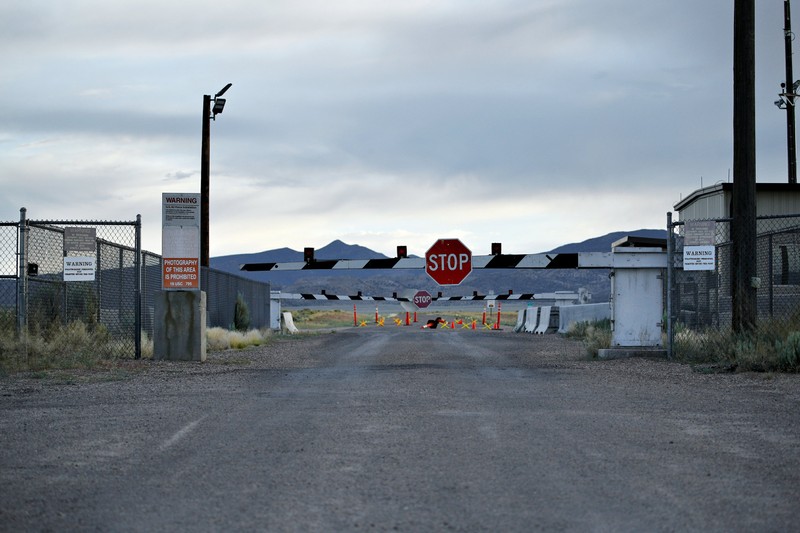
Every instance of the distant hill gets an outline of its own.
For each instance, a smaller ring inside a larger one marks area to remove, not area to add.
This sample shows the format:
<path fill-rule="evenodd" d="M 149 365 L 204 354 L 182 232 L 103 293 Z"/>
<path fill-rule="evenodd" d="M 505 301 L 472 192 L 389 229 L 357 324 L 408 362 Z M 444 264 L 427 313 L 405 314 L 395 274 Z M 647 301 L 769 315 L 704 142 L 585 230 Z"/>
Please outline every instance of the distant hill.
<path fill-rule="evenodd" d="M 254 253 L 238 254 L 210 258 L 210 267 L 220 270 L 239 273 L 240 264 L 251 263 L 292 262 L 303 261 L 303 252 L 293 250 L 289 248 L 281 248 Z M 360 245 L 350 245 L 339 240 L 335 240 L 322 248 L 315 250 L 315 259 L 375 259 L 386 258 L 386 256 Z"/>
<path fill-rule="evenodd" d="M 574 243 L 563 245 L 550 251 L 554 253 L 570 253 L 593 252 L 604 252 L 611 251 L 611 245 L 615 242 L 627 236 L 634 236 L 651 238 L 666 239 L 667 235 L 667 230 L 651 229 L 641 229 L 633 231 L 622 231 L 610 233 L 602 236 L 588 239 L 579 243 Z"/>

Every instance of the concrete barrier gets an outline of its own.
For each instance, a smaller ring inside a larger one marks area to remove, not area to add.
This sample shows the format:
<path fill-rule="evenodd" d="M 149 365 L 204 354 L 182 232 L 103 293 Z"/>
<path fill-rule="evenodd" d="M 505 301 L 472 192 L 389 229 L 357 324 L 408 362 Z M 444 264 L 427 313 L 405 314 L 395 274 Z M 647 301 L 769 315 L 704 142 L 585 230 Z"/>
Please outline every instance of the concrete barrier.
<path fill-rule="evenodd" d="M 528 307 L 526 310 L 526 314 L 524 331 L 531 334 L 535 332 L 538 322 L 539 307 Z"/>
<path fill-rule="evenodd" d="M 545 334 L 549 328 L 551 315 L 551 306 L 543 306 L 540 308 L 539 319 L 539 323 L 537 327 L 534 332 L 536 334 Z"/>
<path fill-rule="evenodd" d="M 291 312 L 282 312 L 283 324 L 283 330 L 291 334 L 294 334 L 299 332 L 298 328 L 294 325 L 292 316 Z"/>
<path fill-rule="evenodd" d="M 516 324 L 513 330 L 515 333 L 519 333 L 524 329 L 525 325 L 525 320 L 526 312 L 525 308 L 518 311 L 518 316 Z"/>
<path fill-rule="evenodd" d="M 571 324 L 582 322 L 592 322 L 611 318 L 611 308 L 609 303 L 599 303 L 595 304 L 590 304 L 567 306 L 560 307 L 559 326 L 558 332 L 563 334 L 567 332 Z"/>

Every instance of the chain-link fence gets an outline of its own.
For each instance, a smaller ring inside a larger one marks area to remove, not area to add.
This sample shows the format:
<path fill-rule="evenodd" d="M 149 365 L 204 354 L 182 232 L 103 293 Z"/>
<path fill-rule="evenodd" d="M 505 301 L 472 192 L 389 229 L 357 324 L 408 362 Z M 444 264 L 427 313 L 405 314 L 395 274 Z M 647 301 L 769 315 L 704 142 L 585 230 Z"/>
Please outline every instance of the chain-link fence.
<path fill-rule="evenodd" d="M 270 308 L 270 284 L 243 278 L 227 272 L 203 267 L 201 274 L 201 289 L 207 293 L 207 317 L 208 325 L 232 329 L 235 324 L 236 301 L 241 300 L 247 308 L 249 317 L 249 327 L 254 328 L 269 328 Z"/>
<path fill-rule="evenodd" d="M 81 336 L 109 357 L 137 357 L 141 354 L 139 313 L 140 297 L 140 217 L 133 221 L 53 221 L 27 220 L 24 208 L 16 230 L 17 245 L 13 256 L 18 266 L 13 273 L 16 297 L 15 318 L 17 333 L 26 332 L 25 339 L 54 337 L 59 329 L 72 328 L 66 335 Z M 7 261 L 9 247 L 4 247 L 3 259 Z"/>
<path fill-rule="evenodd" d="M 107 357 L 142 357 L 142 342 L 153 338 L 155 300 L 162 287 L 161 256 L 141 250 L 141 218 L 130 222 L 29 220 L 22 208 L 19 222 L 0 222 L 0 338 L 39 339 L 53 337 L 55 331 L 73 328 Z M 207 292 L 207 326 L 228 328 L 234 325 L 237 298 L 248 307 L 251 328 L 269 327 L 270 303 L 270 285 L 218 270 L 202 268 L 201 289 Z"/>
<path fill-rule="evenodd" d="M 672 355 L 691 358 L 702 357 L 702 352 L 709 347 L 709 332 L 729 332 L 732 326 L 733 302 L 731 286 L 733 269 L 731 231 L 731 219 L 710 220 L 713 236 L 714 255 L 706 257 L 707 269 L 691 270 L 684 263 L 686 243 L 686 221 L 668 222 L 671 256 L 668 260 L 670 267 L 667 305 L 669 346 Z M 756 275 L 753 281 L 757 287 L 757 314 L 759 327 L 778 331 L 797 327 L 800 307 L 800 215 L 757 217 L 757 238 L 751 253 L 756 257 Z"/>
<path fill-rule="evenodd" d="M 12 222 L 0 222 L 0 334 L 12 335 L 16 330 L 17 288 L 17 272 L 18 268 L 17 251 L 17 233 L 18 223 Z"/>

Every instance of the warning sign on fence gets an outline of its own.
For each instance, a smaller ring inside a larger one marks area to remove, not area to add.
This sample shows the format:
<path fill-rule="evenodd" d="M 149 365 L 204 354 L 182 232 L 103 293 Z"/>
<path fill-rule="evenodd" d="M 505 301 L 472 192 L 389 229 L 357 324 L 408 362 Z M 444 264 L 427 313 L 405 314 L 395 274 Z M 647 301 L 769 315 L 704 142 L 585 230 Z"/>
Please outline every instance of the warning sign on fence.
<path fill-rule="evenodd" d="M 716 224 L 714 220 L 690 220 L 685 222 L 684 235 L 685 239 L 684 243 L 683 264 L 684 270 L 692 270 L 696 271 L 707 270 L 715 271 L 716 265 L 716 251 L 715 242 Z"/>
<path fill-rule="evenodd" d="M 66 282 L 83 281 L 95 281 L 96 259 L 94 256 L 74 256 L 64 258 L 63 280 Z"/>

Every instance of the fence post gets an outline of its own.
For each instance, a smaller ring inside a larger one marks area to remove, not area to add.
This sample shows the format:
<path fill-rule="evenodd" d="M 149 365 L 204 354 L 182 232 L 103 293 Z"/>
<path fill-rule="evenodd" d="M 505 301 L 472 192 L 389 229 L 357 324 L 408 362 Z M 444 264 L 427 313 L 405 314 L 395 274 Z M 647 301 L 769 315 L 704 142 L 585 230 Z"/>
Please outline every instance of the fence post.
<path fill-rule="evenodd" d="M 142 260 L 141 237 L 141 231 L 142 223 L 140 214 L 137 214 L 135 226 L 135 240 L 134 279 L 134 333 L 135 359 L 141 359 L 141 339 L 142 319 L 141 315 L 142 305 Z"/>
<path fill-rule="evenodd" d="M 97 267 L 95 274 L 95 280 L 94 284 L 96 288 L 98 304 L 96 314 L 97 324 L 102 323 L 102 317 L 103 285 L 103 270 L 101 266 L 102 264 L 102 242 L 96 238 L 96 243 L 95 258 Z"/>
<path fill-rule="evenodd" d="M 674 265 L 674 253 L 672 215 L 671 211 L 667 213 L 667 278 L 666 299 L 667 353 L 668 359 L 673 359 L 673 328 L 672 305 L 672 289 L 674 273 L 673 271 Z"/>
<path fill-rule="evenodd" d="M 768 277 L 769 299 L 769 317 L 773 319 L 773 302 L 774 293 L 773 284 L 774 278 L 773 249 L 773 236 L 771 232 L 768 237 Z"/>
<path fill-rule="evenodd" d="M 27 230 L 26 207 L 20 208 L 20 220 L 18 228 L 18 257 L 19 259 L 17 281 L 17 334 L 18 338 L 22 338 L 27 331 L 27 237 Z"/>

